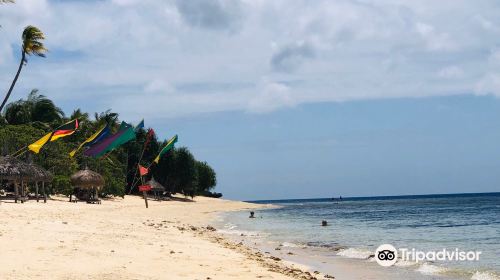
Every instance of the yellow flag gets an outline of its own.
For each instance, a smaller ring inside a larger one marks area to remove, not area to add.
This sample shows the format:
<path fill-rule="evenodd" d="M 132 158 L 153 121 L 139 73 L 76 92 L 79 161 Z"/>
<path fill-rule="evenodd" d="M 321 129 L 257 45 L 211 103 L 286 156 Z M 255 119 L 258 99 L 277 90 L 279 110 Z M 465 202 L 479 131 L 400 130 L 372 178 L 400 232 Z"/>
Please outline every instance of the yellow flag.
<path fill-rule="evenodd" d="M 35 153 L 39 153 L 40 150 L 49 140 L 51 138 L 52 132 L 50 132 L 32 144 L 28 146 L 28 149 L 34 152 Z"/>

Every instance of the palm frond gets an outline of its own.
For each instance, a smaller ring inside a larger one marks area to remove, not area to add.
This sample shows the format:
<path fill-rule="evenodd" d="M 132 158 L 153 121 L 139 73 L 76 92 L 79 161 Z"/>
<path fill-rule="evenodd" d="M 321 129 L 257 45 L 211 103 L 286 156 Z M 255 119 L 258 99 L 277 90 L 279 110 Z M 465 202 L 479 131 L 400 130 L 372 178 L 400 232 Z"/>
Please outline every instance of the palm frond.
<path fill-rule="evenodd" d="M 32 26 L 27 26 L 24 30 L 22 36 L 23 44 L 23 48 L 24 52 L 28 55 L 34 55 L 42 57 L 45 57 L 45 52 L 49 51 L 46 49 L 41 41 L 45 39 L 45 36 L 41 30 L 36 27 Z"/>

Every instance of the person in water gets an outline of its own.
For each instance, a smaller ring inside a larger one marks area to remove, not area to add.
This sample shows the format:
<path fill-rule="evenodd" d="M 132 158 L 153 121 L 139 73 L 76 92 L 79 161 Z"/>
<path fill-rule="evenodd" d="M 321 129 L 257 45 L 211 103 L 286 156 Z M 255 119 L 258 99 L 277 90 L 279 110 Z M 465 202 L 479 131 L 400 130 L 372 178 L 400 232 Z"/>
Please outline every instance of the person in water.
<path fill-rule="evenodd" d="M 255 218 L 253 210 L 252 212 L 251 210 L 249 218 Z"/>

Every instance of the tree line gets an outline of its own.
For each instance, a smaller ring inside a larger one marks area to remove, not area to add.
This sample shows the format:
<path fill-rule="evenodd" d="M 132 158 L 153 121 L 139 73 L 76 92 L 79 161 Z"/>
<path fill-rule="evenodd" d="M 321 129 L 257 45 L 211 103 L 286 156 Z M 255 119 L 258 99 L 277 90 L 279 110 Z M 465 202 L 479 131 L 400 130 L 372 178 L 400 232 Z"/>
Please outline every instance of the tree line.
<path fill-rule="evenodd" d="M 56 141 L 47 143 L 38 155 L 28 152 L 18 157 L 25 160 L 31 160 L 53 173 L 54 179 L 51 185 L 51 193 L 69 194 L 72 190 L 69 177 L 79 169 L 88 168 L 97 172 L 104 176 L 106 182 L 101 195 L 122 196 L 129 193 L 136 193 L 139 180 L 138 165 L 141 154 L 145 150 L 140 164 L 146 167 L 150 166 L 150 172 L 145 176 L 147 180 L 153 178 L 165 187 L 168 193 L 179 193 L 190 196 L 199 195 L 219 196 L 211 192 L 217 183 L 215 170 L 207 163 L 196 160 L 187 147 L 174 148 L 160 158 L 159 163 L 150 165 L 166 142 L 160 140 L 154 134 L 147 140 L 147 131 L 141 128 L 136 132 L 136 139 L 125 144 L 102 158 L 85 157 L 81 151 L 72 158 L 68 154 L 81 143 L 105 124 L 109 125 L 114 133 L 120 128 L 119 114 L 110 110 L 91 115 L 79 109 L 74 110 L 70 116 L 66 116 L 62 110 L 51 100 L 34 89 L 26 98 L 7 104 L 4 111 L 0 115 L 0 145 L 2 155 L 12 154 L 37 140 L 41 137 L 69 120 L 78 119 L 80 125 L 77 131 L 72 135 Z"/>
<path fill-rule="evenodd" d="M 68 156 L 69 152 L 104 125 L 109 124 L 114 133 L 119 129 L 119 123 L 118 114 L 109 110 L 101 113 L 95 113 L 93 117 L 79 109 L 74 110 L 69 119 L 64 113 L 53 101 L 42 95 L 35 89 L 26 98 L 7 104 L 9 99 L 23 68 L 28 62 L 29 56 L 44 57 L 47 51 L 43 43 L 45 36 L 41 30 L 34 26 L 28 25 L 21 34 L 21 59 L 13 80 L 0 106 L 0 145 L 2 155 L 11 154 L 35 141 L 46 133 L 70 120 L 79 119 L 80 127 L 73 135 L 66 137 L 61 141 L 49 142 L 39 154 L 33 155 L 28 153 L 21 156 L 28 160 L 33 160 L 53 173 L 52 193 L 70 194 L 72 190 L 68 177 L 79 169 L 89 168 L 100 173 L 104 176 L 106 184 L 102 191 L 102 195 L 117 195 L 122 196 L 126 193 L 138 192 L 135 187 L 137 180 L 137 167 L 144 148 L 144 153 L 140 164 L 147 165 L 152 162 L 166 141 L 159 141 L 154 134 L 146 146 L 146 130 L 141 129 L 137 132 L 135 141 L 131 141 L 100 159 L 85 157 L 80 153 L 73 158 Z M 209 192 L 216 186 L 216 173 L 207 163 L 198 161 L 186 147 L 172 149 L 166 155 L 162 156 L 158 163 L 151 166 L 147 179 L 153 178 L 165 187 L 169 193 L 180 193 L 193 196 L 197 194 L 215 195 Z M 0 4 L 16 2 L 12 0 L 0 0 Z"/>

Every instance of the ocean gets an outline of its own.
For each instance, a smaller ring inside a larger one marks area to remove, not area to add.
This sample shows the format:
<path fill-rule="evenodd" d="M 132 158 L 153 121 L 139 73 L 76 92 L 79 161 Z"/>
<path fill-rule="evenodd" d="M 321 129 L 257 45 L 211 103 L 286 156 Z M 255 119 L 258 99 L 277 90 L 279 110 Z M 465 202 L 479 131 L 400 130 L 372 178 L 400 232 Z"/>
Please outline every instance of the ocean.
<path fill-rule="evenodd" d="M 371 197 L 279 200 L 257 201 L 250 202 L 276 205 L 278 208 L 255 210 L 255 219 L 249 219 L 249 211 L 226 213 L 220 217 L 219 226 L 221 232 L 245 242 L 249 245 L 273 255 L 277 254 L 286 260 L 302 263 L 335 276 L 335 267 L 348 264 L 354 268 L 363 266 L 377 275 L 391 275 L 386 278 L 425 279 L 500 279 L 500 193 L 480 193 L 472 194 L 430 195 L 386 197 Z M 406 248 L 424 252 L 445 250 L 450 251 L 467 251 L 480 252 L 479 259 L 467 261 L 451 260 L 403 260 L 400 255 L 395 265 L 389 268 L 379 266 L 375 260 L 374 254 L 377 247 L 382 244 L 390 244 L 397 248 Z M 328 226 L 321 226 L 323 220 L 327 221 Z"/>

